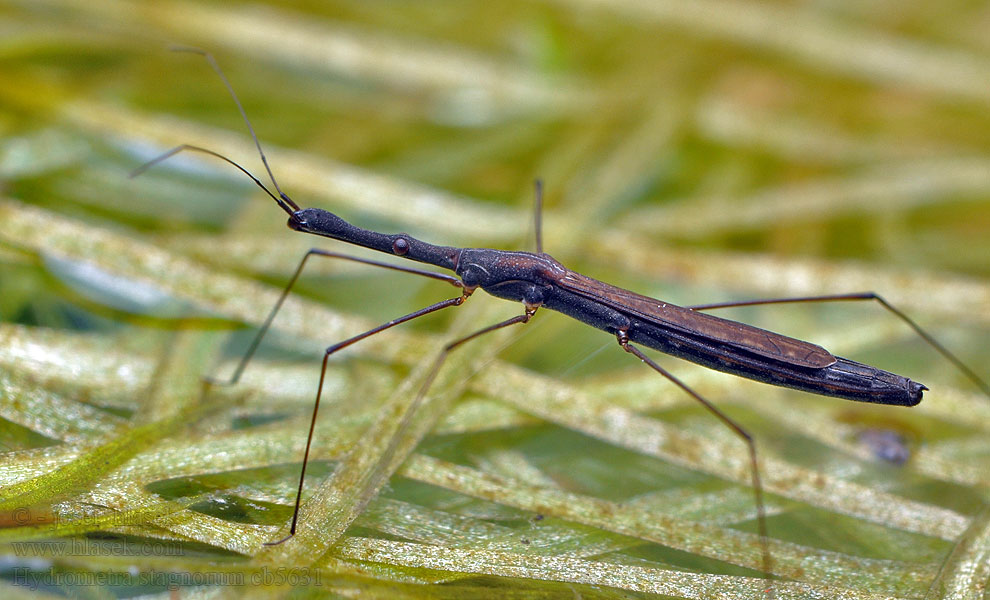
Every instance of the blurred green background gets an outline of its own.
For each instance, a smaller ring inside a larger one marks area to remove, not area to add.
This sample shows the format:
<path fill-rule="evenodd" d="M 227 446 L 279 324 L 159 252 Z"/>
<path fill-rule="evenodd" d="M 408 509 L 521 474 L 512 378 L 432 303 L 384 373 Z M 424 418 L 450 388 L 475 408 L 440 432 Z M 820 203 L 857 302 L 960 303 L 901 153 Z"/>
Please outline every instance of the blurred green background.
<path fill-rule="evenodd" d="M 263 168 L 235 105 L 202 57 L 167 50 L 178 43 L 214 53 L 253 122 L 282 188 L 301 205 L 328 209 L 365 228 L 406 232 L 437 244 L 533 249 L 533 179 L 545 181 L 544 242 L 547 252 L 584 274 L 679 304 L 875 290 L 906 312 L 986 379 L 990 348 L 990 5 L 979 2 L 908 3 L 589 0 L 530 2 L 148 2 L 0 1 L 0 447 L 1 451 L 0 587 L 18 594 L 17 573 L 56 574 L 40 587 L 47 594 L 94 597 L 245 591 L 243 586 L 196 588 L 189 579 L 141 579 L 141 573 L 253 575 L 275 566 L 310 569 L 324 577 L 319 587 L 269 581 L 251 590 L 265 594 L 491 597 L 708 597 L 719 589 L 705 574 L 727 574 L 732 597 L 760 597 L 759 549 L 743 445 L 685 396 L 617 348 L 612 337 L 545 310 L 527 325 L 459 350 L 422 404 L 411 400 L 440 343 L 520 311 L 479 292 L 464 306 L 357 345 L 331 362 L 306 498 L 313 494 L 313 537 L 265 550 L 288 518 L 323 347 L 455 293 L 441 283 L 335 261 L 313 262 L 241 384 L 200 396 L 199 375 L 229 373 L 307 248 L 352 249 L 288 231 L 283 213 L 239 172 L 206 156 L 180 155 L 131 180 L 130 170 L 175 145 L 189 142 L 223 153 L 261 177 Z M 774 558 L 782 597 L 984 597 L 987 573 L 990 399 L 875 303 L 779 306 L 719 312 L 911 377 L 932 388 L 915 410 L 870 407 L 757 385 L 670 359 L 658 359 L 755 433 L 763 457 Z M 76 540 L 72 552 L 32 545 L 41 563 L 25 558 L 25 541 Z M 68 575 L 117 574 L 115 587 L 75 585 Z"/>

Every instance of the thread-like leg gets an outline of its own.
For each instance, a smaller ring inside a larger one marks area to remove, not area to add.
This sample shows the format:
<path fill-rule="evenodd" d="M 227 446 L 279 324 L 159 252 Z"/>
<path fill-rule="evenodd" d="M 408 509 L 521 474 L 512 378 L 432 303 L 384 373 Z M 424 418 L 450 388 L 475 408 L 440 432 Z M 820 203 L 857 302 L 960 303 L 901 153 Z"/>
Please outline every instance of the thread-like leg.
<path fill-rule="evenodd" d="M 784 298 L 763 299 L 718 303 L 690 306 L 686 308 L 701 311 L 722 308 L 740 307 L 772 304 L 850 301 L 875 301 L 906 324 L 930 346 L 953 364 L 958 370 L 975 384 L 986 396 L 990 397 L 990 385 L 980 377 L 954 354 L 923 329 L 912 319 L 881 296 L 873 292 Z"/>
<path fill-rule="evenodd" d="M 751 434 L 722 411 L 683 382 L 643 353 L 636 347 L 630 344 L 629 339 L 625 331 L 620 330 L 617 334 L 618 343 L 625 351 L 634 355 L 647 365 L 673 383 L 696 400 L 746 443 L 749 453 L 752 482 L 757 510 L 757 520 L 758 530 L 761 542 L 762 562 L 762 570 L 768 581 L 772 576 L 772 562 L 769 549 L 766 520 L 766 514 L 763 496 L 763 489 L 759 469 L 755 441 Z"/>
<path fill-rule="evenodd" d="M 266 545 L 277 545 L 289 539 L 295 534 L 301 502 L 301 497 L 311 444 L 313 438 L 327 364 L 330 355 L 343 348 L 392 326 L 449 306 L 462 304 L 467 295 L 439 303 L 415 312 L 353 337 L 328 348 L 324 356 L 321 374 L 306 444 L 290 530 L 287 536 L 275 542 L 267 542 Z M 526 307 L 525 313 L 480 330 L 447 344 L 435 361 L 407 413 L 412 415 L 433 382 L 440 368 L 451 351 L 462 344 L 481 335 L 518 323 L 528 322 L 535 312 L 537 307 Z M 386 455 L 395 450 L 391 447 L 385 450 Z M 393 439 L 400 439 L 401 430 Z"/>
<path fill-rule="evenodd" d="M 468 296 L 470 292 L 466 291 L 464 295 L 442 301 L 395 319 L 338 343 L 331 346 L 326 349 L 322 363 L 321 371 L 303 458 L 292 520 L 289 535 L 275 542 L 266 542 L 266 545 L 277 545 L 287 540 L 295 534 L 308 460 L 315 429 L 328 363 L 330 356 L 340 350 L 380 332 L 400 324 L 451 306 L 460 306 Z"/>
<path fill-rule="evenodd" d="M 299 278 L 308 260 L 312 256 L 343 259 L 388 269 L 422 276 L 447 282 L 456 287 L 464 289 L 463 285 L 459 279 L 451 275 L 425 270 L 392 264 L 313 248 L 309 250 L 301 260 L 292 277 L 286 286 L 261 327 L 258 331 L 245 354 L 228 380 L 219 380 L 212 378 L 205 378 L 212 385 L 219 385 L 223 386 L 236 384 L 240 378 L 244 370 L 256 351 L 262 339 L 269 329 L 277 313 Z"/>
<path fill-rule="evenodd" d="M 406 412 L 406 418 L 393 438 L 393 442 L 382 455 L 390 457 L 395 450 L 397 442 L 401 440 L 403 431 L 409 424 L 419 405 L 434 381 L 441 367 L 447 358 L 454 349 L 471 340 L 482 335 L 516 324 L 529 322 L 539 306 L 526 306 L 525 313 L 484 328 L 456 340 L 445 345 L 435 360 L 429 372 L 421 385 L 416 397 Z"/>

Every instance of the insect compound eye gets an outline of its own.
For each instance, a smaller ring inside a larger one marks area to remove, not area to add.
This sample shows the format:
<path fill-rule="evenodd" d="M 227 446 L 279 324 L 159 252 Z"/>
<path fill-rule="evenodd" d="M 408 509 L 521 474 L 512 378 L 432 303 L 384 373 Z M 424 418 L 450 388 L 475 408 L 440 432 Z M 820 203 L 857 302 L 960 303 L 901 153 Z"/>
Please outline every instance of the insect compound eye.
<path fill-rule="evenodd" d="M 392 245 L 392 250 L 396 255 L 401 256 L 407 254 L 410 248 L 409 242 L 404 238 L 399 238 L 395 239 Z"/>

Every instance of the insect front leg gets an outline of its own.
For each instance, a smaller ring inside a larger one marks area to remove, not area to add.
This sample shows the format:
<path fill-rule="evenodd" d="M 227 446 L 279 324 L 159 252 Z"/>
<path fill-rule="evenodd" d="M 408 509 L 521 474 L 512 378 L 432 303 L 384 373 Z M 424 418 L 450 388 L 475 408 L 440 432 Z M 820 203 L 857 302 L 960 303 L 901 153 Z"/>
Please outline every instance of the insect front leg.
<path fill-rule="evenodd" d="M 276 315 L 299 278 L 310 257 L 315 256 L 320 257 L 341 259 L 379 267 L 401 272 L 409 273 L 447 282 L 456 287 L 465 290 L 464 286 L 458 278 L 452 275 L 404 266 L 391 264 L 374 260 L 312 248 L 304 255 L 291 278 L 250 344 L 248 349 L 229 378 L 225 380 L 211 377 L 204 378 L 207 384 L 223 386 L 232 385 L 237 383 L 271 325 Z"/>

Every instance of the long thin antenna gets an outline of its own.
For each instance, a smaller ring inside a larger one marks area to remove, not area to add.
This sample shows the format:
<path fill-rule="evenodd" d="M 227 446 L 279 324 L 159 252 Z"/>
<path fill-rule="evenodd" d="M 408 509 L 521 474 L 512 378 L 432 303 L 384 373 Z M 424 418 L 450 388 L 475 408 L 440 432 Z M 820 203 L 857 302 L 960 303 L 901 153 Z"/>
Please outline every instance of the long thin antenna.
<path fill-rule="evenodd" d="M 285 210 L 291 214 L 291 209 L 287 206 L 283 200 L 276 196 L 255 176 L 245 168 L 231 159 L 214 151 L 201 147 L 187 144 L 183 144 L 172 149 L 143 164 L 130 172 L 129 177 L 133 178 L 139 176 L 151 167 L 183 151 L 194 151 L 207 154 L 218 158 L 232 165 L 246 175 L 260 188 Z"/>
<path fill-rule="evenodd" d="M 245 122 L 272 183 L 279 196 L 292 210 L 288 210 L 280 201 L 279 205 L 290 214 L 301 209 L 298 205 L 282 191 L 269 164 L 253 126 L 231 84 L 214 58 L 210 53 L 198 48 L 186 46 L 171 46 L 170 50 L 178 52 L 188 52 L 203 56 L 220 78 L 234 101 Z"/>

